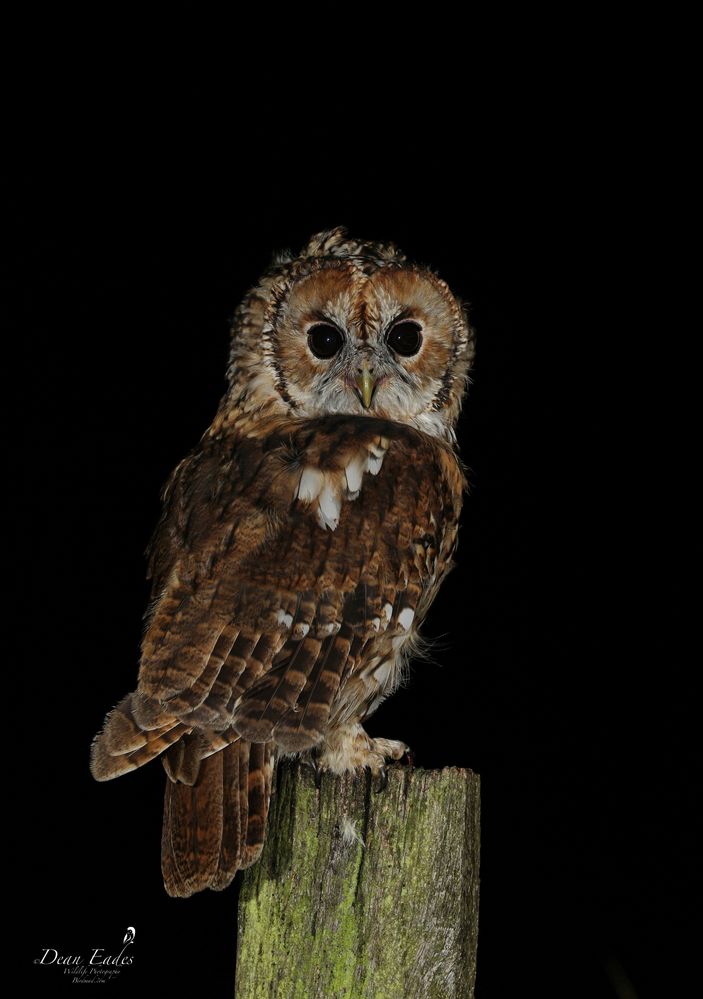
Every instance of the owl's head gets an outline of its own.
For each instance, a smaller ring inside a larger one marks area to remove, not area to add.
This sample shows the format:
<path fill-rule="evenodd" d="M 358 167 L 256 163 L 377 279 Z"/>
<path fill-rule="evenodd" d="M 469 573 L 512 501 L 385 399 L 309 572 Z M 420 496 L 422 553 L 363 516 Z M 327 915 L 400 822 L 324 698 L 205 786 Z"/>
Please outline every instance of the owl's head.
<path fill-rule="evenodd" d="M 335 414 L 371 415 L 409 424 L 434 436 L 452 438 L 474 353 L 474 336 L 462 304 L 432 270 L 409 262 L 394 245 L 353 241 L 342 227 L 315 235 L 297 257 L 282 253 L 244 300 L 235 317 L 228 374 L 230 385 L 223 404 L 232 412 L 250 416 L 280 413 L 290 417 L 311 418 Z"/>

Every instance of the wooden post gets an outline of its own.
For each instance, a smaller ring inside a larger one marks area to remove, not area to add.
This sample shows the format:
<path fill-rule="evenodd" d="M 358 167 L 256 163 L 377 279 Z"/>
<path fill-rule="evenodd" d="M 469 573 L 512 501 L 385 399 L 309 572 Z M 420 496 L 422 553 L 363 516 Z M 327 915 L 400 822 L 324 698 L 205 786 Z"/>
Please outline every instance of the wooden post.
<path fill-rule="evenodd" d="M 266 844 L 260 862 L 245 873 L 240 895 L 235 999 L 471 999 L 474 991 L 478 921 L 479 865 L 479 776 L 467 770 L 453 768 L 436 771 L 391 767 L 387 789 L 375 794 L 369 775 L 334 778 L 325 774 L 318 790 L 309 767 L 288 763 L 279 768 L 276 793 L 272 799 Z"/>

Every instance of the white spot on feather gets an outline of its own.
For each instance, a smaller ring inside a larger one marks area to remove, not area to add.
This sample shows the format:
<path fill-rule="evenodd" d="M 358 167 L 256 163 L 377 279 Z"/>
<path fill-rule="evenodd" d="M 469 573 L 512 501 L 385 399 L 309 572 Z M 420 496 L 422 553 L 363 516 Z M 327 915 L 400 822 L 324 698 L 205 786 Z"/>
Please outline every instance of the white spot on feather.
<path fill-rule="evenodd" d="M 297 639 L 301 639 L 305 637 L 308 633 L 310 628 L 309 624 L 300 622 L 301 623 L 296 624 L 293 630 L 293 637 Z"/>
<path fill-rule="evenodd" d="M 384 454 L 377 455 L 373 453 L 369 453 L 368 462 L 368 469 L 369 473 L 375 476 L 379 473 L 383 463 Z"/>
<path fill-rule="evenodd" d="M 340 630 L 341 625 L 337 622 L 330 622 L 328 623 L 319 625 L 316 630 L 317 637 L 324 637 L 335 634 Z"/>
<path fill-rule="evenodd" d="M 282 609 L 277 610 L 277 622 L 280 624 L 284 624 L 288 629 L 292 624 L 293 619 L 292 615 L 286 612 Z"/>
<path fill-rule="evenodd" d="M 391 664 L 389 660 L 385 660 L 374 672 L 374 678 L 379 686 L 384 687 L 390 675 Z"/>
<path fill-rule="evenodd" d="M 324 481 L 324 476 L 322 472 L 315 468 L 311 467 L 306 467 L 302 472 L 298 488 L 297 497 L 303 502 L 312 502 L 319 494 L 323 487 Z"/>
<path fill-rule="evenodd" d="M 415 613 L 412 608 L 406 607 L 401 612 L 398 617 L 398 622 L 403 629 L 407 631 L 414 620 Z"/>
<path fill-rule="evenodd" d="M 388 603 L 383 607 L 383 614 L 387 621 L 391 620 L 393 608 L 392 604 Z"/>
<path fill-rule="evenodd" d="M 357 455 L 346 465 L 345 472 L 349 493 L 358 493 L 362 484 L 363 475 L 367 468 L 367 460 L 361 455 Z"/>
<path fill-rule="evenodd" d="M 338 526 L 341 507 L 341 500 L 337 491 L 333 486 L 326 484 L 319 496 L 319 508 L 318 519 L 322 527 L 327 527 L 333 530 Z"/>

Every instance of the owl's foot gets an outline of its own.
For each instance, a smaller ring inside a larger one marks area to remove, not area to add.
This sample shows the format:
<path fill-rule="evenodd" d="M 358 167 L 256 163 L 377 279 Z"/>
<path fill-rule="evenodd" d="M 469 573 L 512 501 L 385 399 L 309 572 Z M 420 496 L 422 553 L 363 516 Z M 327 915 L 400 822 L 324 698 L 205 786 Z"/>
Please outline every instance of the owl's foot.
<path fill-rule="evenodd" d="M 407 759 L 409 767 L 413 768 L 413 757 L 411 749 L 405 744 L 395 740 L 377 739 L 372 741 L 377 748 L 385 749 L 385 755 L 386 759 L 391 761 L 391 765 L 398 763 L 405 757 Z M 375 789 L 376 793 L 382 792 L 387 787 L 388 779 L 387 765 L 384 763 L 381 767 L 378 773 L 379 780 Z"/>
<path fill-rule="evenodd" d="M 373 777 L 378 778 L 377 790 L 383 790 L 387 783 L 387 762 L 394 763 L 399 761 L 410 752 L 409 747 L 401 741 L 370 737 L 359 723 L 333 730 L 327 736 L 324 742 L 310 752 L 310 763 L 315 773 L 316 783 L 318 787 L 323 770 L 338 774 L 365 769 L 370 771 Z"/>

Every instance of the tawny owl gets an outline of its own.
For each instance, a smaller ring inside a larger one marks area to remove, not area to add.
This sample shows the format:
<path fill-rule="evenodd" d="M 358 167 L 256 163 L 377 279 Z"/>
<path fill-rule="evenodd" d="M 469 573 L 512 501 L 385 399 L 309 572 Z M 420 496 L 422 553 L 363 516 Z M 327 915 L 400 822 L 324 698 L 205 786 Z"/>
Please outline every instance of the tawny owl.
<path fill-rule="evenodd" d="M 233 326 L 227 390 L 214 420 L 193 452 L 176 467 L 163 492 L 163 511 L 148 553 L 154 597 L 147 616 L 137 688 L 110 712 L 92 748 L 92 772 L 99 781 L 119 776 L 161 755 L 167 775 L 162 845 L 162 869 L 167 892 L 183 897 L 205 888 L 221 889 L 259 856 L 263 843 L 274 761 L 283 754 L 304 754 L 334 774 L 367 767 L 381 781 L 386 761 L 403 757 L 403 742 L 369 737 L 361 724 L 398 685 L 422 621 L 453 559 L 464 483 L 453 433 L 474 352 L 474 337 L 463 306 L 434 271 L 410 262 L 394 245 L 354 240 L 341 228 L 315 235 L 297 257 L 281 254 L 240 304 Z"/>

